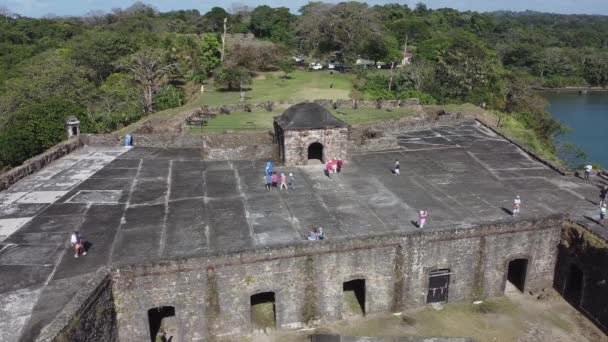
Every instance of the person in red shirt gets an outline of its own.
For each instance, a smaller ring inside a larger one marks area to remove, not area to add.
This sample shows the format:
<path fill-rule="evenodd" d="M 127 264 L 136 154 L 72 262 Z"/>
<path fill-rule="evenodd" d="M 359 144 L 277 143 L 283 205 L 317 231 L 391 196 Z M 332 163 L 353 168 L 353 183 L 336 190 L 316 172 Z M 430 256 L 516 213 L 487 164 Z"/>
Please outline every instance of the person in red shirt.
<path fill-rule="evenodd" d="M 340 173 L 344 163 L 343 164 L 343 160 L 339 159 L 337 161 L 337 172 Z"/>

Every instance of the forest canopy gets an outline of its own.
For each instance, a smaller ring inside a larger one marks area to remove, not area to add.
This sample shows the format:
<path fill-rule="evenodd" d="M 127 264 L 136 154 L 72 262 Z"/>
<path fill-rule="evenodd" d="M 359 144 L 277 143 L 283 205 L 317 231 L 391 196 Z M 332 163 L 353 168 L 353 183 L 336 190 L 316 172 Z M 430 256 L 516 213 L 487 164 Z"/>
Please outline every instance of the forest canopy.
<path fill-rule="evenodd" d="M 291 56 L 305 56 L 320 61 L 333 61 L 351 64 L 360 57 L 387 64 L 400 63 L 405 45 L 413 55 L 413 63 L 390 76 L 385 72 L 363 70 L 356 72 L 355 89 L 361 96 L 374 99 L 406 97 L 418 97 L 425 103 L 486 103 L 493 108 L 519 114 L 545 138 L 549 139 L 561 129 L 544 116 L 543 102 L 531 90 L 536 87 L 608 86 L 608 16 L 562 15 L 531 12 L 514 13 L 508 12 L 480 13 L 450 9 L 430 9 L 421 3 L 413 7 L 397 4 L 371 6 L 361 2 L 322 3 L 310 2 L 294 14 L 285 8 L 233 6 L 229 8 L 214 7 L 204 14 L 194 9 L 161 13 L 151 6 L 136 1 L 131 7 L 79 17 L 34 19 L 12 14 L 5 10 L 0 12 L 0 141 L 3 152 L 0 156 L 0 168 L 15 165 L 65 138 L 63 131 L 51 132 L 62 125 L 53 121 L 76 114 L 84 124 L 83 131 L 93 133 L 111 132 L 154 112 L 183 105 L 191 91 L 204 82 L 215 78 L 217 86 L 232 90 L 249 81 L 256 72 L 274 70 L 291 71 Z M 221 44 L 224 26 L 228 33 L 252 33 L 260 45 Z M 13 141 L 19 141 L 10 149 L 5 147 Z"/>

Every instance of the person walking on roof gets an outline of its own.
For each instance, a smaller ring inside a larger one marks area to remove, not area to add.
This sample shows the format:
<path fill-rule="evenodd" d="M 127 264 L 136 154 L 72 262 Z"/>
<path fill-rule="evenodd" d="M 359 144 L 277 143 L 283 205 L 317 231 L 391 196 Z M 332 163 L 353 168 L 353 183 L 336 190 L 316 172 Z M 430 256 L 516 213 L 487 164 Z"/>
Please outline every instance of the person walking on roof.
<path fill-rule="evenodd" d="M 278 180 L 279 180 L 278 177 L 277 173 L 274 171 L 273 171 L 271 176 L 272 186 L 273 188 L 277 188 Z"/>
<path fill-rule="evenodd" d="M 281 173 L 280 182 L 281 180 L 280 190 L 284 190 L 283 189 L 287 190 L 287 178 L 285 174 L 283 173 Z"/>
<path fill-rule="evenodd" d="M 513 209 L 512 216 L 514 217 L 518 216 L 520 212 L 521 200 L 519 195 L 517 195 L 513 203 Z"/>
<path fill-rule="evenodd" d="M 75 253 L 74 257 L 77 258 L 82 254 L 83 256 L 87 254 L 84 248 L 84 240 L 83 240 L 81 235 L 78 231 L 74 231 L 71 236 L 70 241 L 70 243 Z"/>
<path fill-rule="evenodd" d="M 425 224 L 428 213 L 428 209 L 426 210 L 422 210 L 419 212 L 418 227 L 422 229 Z"/>
<path fill-rule="evenodd" d="M 291 174 L 290 172 L 289 177 L 289 189 L 294 190 L 295 188 L 295 178 L 292 172 Z"/>
<path fill-rule="evenodd" d="M 604 185 L 600 192 L 600 196 L 599 194 L 600 200 L 600 206 L 605 205 L 606 203 L 606 198 L 608 194 L 608 186 Z"/>
<path fill-rule="evenodd" d="M 584 178 L 585 180 L 589 180 L 589 177 L 591 172 L 593 168 L 591 164 L 586 164 L 584 170 Z"/>

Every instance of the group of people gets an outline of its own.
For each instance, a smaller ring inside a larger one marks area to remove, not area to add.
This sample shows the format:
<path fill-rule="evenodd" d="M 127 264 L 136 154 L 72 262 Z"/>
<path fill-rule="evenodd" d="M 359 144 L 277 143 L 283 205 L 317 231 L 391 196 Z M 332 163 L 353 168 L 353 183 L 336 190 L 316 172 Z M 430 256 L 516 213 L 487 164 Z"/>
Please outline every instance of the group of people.
<path fill-rule="evenodd" d="M 312 241 L 317 240 L 324 240 L 325 238 L 325 234 L 322 227 L 317 228 L 319 229 L 316 228 L 309 232 L 307 239 Z"/>
<path fill-rule="evenodd" d="M 278 174 L 275 170 L 270 173 L 266 173 L 264 176 L 264 180 L 266 185 L 266 189 L 268 189 L 280 187 L 281 190 L 285 189 L 285 190 L 289 189 L 293 190 L 295 187 L 295 178 L 293 173 L 289 173 L 289 178 L 283 173 Z"/>
<path fill-rule="evenodd" d="M 328 159 L 328 160 L 325 165 L 325 171 L 327 176 L 329 177 L 331 173 L 341 173 L 341 171 L 344 165 L 344 161 L 340 159 L 336 159 L 335 158 L 331 159 Z"/>
<path fill-rule="evenodd" d="M 289 173 L 289 176 L 285 175 L 285 173 L 280 173 L 280 174 L 273 170 L 273 164 L 269 161 L 266 165 L 264 173 L 264 180 L 266 189 L 277 188 L 279 187 L 281 190 L 285 189 L 285 190 L 289 189 L 293 190 L 295 187 L 295 178 L 293 173 Z"/>

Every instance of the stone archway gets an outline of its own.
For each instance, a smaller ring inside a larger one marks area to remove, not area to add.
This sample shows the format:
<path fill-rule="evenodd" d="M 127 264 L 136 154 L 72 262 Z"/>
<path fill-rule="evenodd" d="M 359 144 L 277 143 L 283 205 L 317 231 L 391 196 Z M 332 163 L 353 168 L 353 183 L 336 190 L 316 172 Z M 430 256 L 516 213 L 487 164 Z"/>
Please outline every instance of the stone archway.
<path fill-rule="evenodd" d="M 314 142 L 308 146 L 308 160 L 312 160 L 314 159 L 318 160 L 323 161 L 323 151 L 324 147 L 321 143 L 317 142 Z"/>

